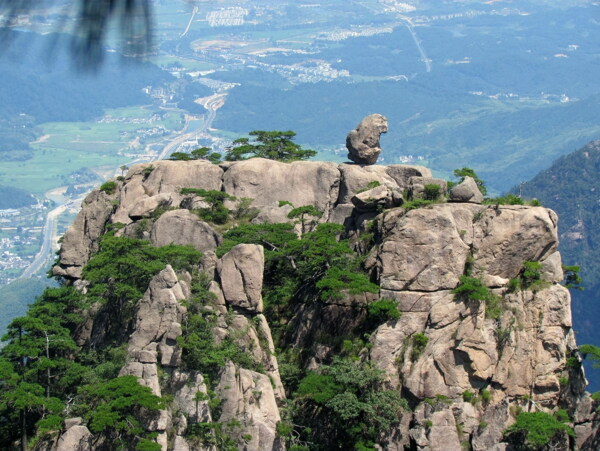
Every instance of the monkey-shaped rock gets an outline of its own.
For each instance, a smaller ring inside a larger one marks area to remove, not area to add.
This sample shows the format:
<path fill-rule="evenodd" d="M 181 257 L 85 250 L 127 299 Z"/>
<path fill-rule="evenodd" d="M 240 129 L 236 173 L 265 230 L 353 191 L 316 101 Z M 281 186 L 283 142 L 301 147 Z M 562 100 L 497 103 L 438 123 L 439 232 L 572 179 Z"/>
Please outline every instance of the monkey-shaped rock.
<path fill-rule="evenodd" d="M 388 122 L 385 116 L 378 114 L 373 114 L 364 118 L 359 124 L 356 129 L 349 132 L 346 141 L 346 146 L 349 152 L 347 157 L 354 162 L 359 164 L 370 165 L 375 164 L 381 151 L 379 140 L 381 134 L 388 132 Z"/>

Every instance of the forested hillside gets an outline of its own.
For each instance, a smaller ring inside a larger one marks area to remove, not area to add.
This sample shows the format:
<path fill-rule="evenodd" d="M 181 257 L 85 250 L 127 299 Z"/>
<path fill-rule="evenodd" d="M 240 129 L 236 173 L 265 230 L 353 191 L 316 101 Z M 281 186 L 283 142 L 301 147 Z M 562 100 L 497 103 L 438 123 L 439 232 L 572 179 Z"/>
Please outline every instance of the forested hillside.
<path fill-rule="evenodd" d="M 26 160 L 30 155 L 29 143 L 35 139 L 34 125 L 52 121 L 85 121 L 102 115 L 104 108 L 150 103 L 150 99 L 142 90 L 145 86 L 160 84 L 172 78 L 168 73 L 151 64 L 126 59 L 115 54 L 107 54 L 105 63 L 98 72 L 84 73 L 74 70 L 68 50 L 68 37 L 60 35 L 43 35 L 13 32 L 9 47 L 1 53 L 0 76 L 0 97 L 2 101 L 0 108 L 0 160 Z"/>

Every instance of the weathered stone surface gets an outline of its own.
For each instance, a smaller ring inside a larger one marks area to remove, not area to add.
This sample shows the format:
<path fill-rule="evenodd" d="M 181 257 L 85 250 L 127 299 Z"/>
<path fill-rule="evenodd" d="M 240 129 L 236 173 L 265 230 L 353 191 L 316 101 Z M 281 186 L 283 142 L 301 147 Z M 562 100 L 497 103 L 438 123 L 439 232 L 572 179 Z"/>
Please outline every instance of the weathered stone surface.
<path fill-rule="evenodd" d="M 401 191 L 405 186 L 399 184 L 395 177 L 388 174 L 389 167 L 376 165 L 362 166 L 344 163 L 339 165 L 339 170 L 341 174 L 341 179 L 338 202 L 339 204 L 350 203 L 352 198 L 357 192 L 366 188 L 371 182 L 378 182 L 380 185 L 392 188 L 397 188 Z"/>
<path fill-rule="evenodd" d="M 445 195 L 447 191 L 447 181 L 443 179 L 436 178 L 430 177 L 414 176 L 410 178 L 410 190 L 413 198 L 425 199 L 425 185 L 439 185 L 439 195 L 440 197 Z"/>
<path fill-rule="evenodd" d="M 150 216 L 157 208 L 169 206 L 172 201 L 172 197 L 170 193 L 163 193 L 150 197 L 142 197 L 132 206 L 129 212 L 129 217 L 134 220 Z"/>
<path fill-rule="evenodd" d="M 379 114 L 373 114 L 362 119 L 355 130 L 349 131 L 346 141 L 346 146 L 349 152 L 348 158 L 358 164 L 366 164 L 370 165 L 375 164 L 381 152 L 380 143 L 380 134 L 388 132 L 388 123 L 387 118 Z"/>
<path fill-rule="evenodd" d="M 177 210 L 168 211 L 159 217 L 153 225 L 150 237 L 152 244 L 158 247 L 170 244 L 185 245 L 190 245 L 202 252 L 215 249 L 222 241 L 222 237 L 205 222 L 196 215 L 187 210 L 181 209 Z"/>
<path fill-rule="evenodd" d="M 556 251 L 558 242 L 557 229 L 557 218 L 555 213 L 543 207 L 502 206 L 496 209 L 492 207 L 486 209 L 482 217 L 476 220 L 474 230 L 476 235 L 473 243 L 475 262 L 475 274 L 485 273 L 508 279 L 516 277 L 525 261 L 539 261 L 552 254 Z"/>
<path fill-rule="evenodd" d="M 182 188 L 192 188 L 210 190 L 221 190 L 223 171 L 220 167 L 205 160 L 181 161 L 175 161 L 163 160 L 150 164 L 154 168 L 151 173 L 147 176 L 143 183 L 147 194 L 151 196 L 161 193 L 171 193 L 178 194 Z M 133 166 L 132 170 L 141 171 L 150 165 L 145 164 Z"/>
<path fill-rule="evenodd" d="M 382 228 L 390 230 L 379 249 L 380 286 L 384 289 L 430 291 L 453 289 L 458 283 L 459 278 L 464 272 L 464 267 L 470 250 L 469 246 L 464 240 L 468 230 L 473 228 L 467 219 L 472 213 L 470 209 L 453 208 L 446 203 L 432 208 L 412 210 L 400 218 L 384 216 Z M 464 234 L 459 231 L 465 230 Z"/>
<path fill-rule="evenodd" d="M 386 204 L 387 199 L 392 196 L 390 192 L 385 186 L 379 186 L 360 193 L 352 197 L 351 201 L 359 212 L 363 212 L 375 210 L 380 206 L 382 209 Z"/>
<path fill-rule="evenodd" d="M 466 176 L 462 182 L 451 189 L 449 193 L 449 201 L 454 202 L 466 202 L 475 203 L 479 204 L 483 202 L 483 196 L 478 187 L 475 181 L 472 177 Z"/>
<path fill-rule="evenodd" d="M 225 300 L 228 304 L 245 309 L 252 312 L 258 313 L 262 312 L 263 305 L 261 292 L 263 280 L 264 262 L 264 251 L 262 246 L 250 244 L 239 244 L 233 248 L 218 261 L 217 268 Z"/>
<path fill-rule="evenodd" d="M 413 177 L 427 177 L 431 178 L 432 176 L 431 170 L 423 166 L 415 165 L 392 164 L 392 165 L 385 166 L 386 173 L 396 181 L 400 189 L 404 189 L 410 187 L 410 179 Z"/>
<path fill-rule="evenodd" d="M 326 213 L 323 221 L 338 198 L 340 174 L 336 164 L 325 162 L 298 161 L 291 163 L 286 163 L 259 158 L 253 158 L 248 160 L 237 162 L 226 171 L 223 177 L 224 188 L 227 193 L 238 198 L 244 197 L 253 199 L 252 206 L 257 207 L 278 205 L 279 201 L 289 201 L 296 207 L 307 205 L 315 206 L 319 211 Z"/>
<path fill-rule="evenodd" d="M 181 335 L 181 322 L 186 311 L 179 301 L 185 299 L 184 289 L 170 265 L 151 280 L 148 289 L 138 304 L 135 330 L 130 338 L 128 346 L 128 362 L 121 370 L 120 375 L 134 375 L 140 379 L 140 383 L 151 388 L 156 395 L 161 395 L 156 361 L 157 349 L 160 354 L 160 361 L 162 366 L 175 366 L 179 365 L 180 353 L 177 344 L 177 337 Z"/>
<path fill-rule="evenodd" d="M 208 398 L 207 392 L 208 392 L 203 376 L 200 374 L 190 374 L 178 370 L 174 370 L 171 384 L 174 395 L 173 405 L 176 410 L 184 414 L 189 423 L 204 422 L 212 422 L 212 416 L 208 404 L 208 400 L 200 401 L 197 400 L 197 393 L 203 393 Z"/>
<path fill-rule="evenodd" d="M 72 418 L 68 418 L 64 420 L 64 426 L 65 430 L 67 430 L 72 427 L 75 426 L 81 425 L 83 421 L 84 420 L 80 417 L 76 417 Z"/>
<path fill-rule="evenodd" d="M 473 451 L 503 451 L 507 450 L 507 445 L 501 442 L 503 435 L 503 431 L 514 421 L 513 417 L 510 413 L 508 400 L 505 399 L 499 403 L 492 405 L 485 409 L 481 417 L 481 421 L 487 425 L 483 428 L 480 427 L 474 436 L 472 443 Z"/>
<path fill-rule="evenodd" d="M 60 437 L 56 445 L 56 451 L 92 451 L 92 435 L 86 426 L 78 425 L 73 425 L 66 430 Z"/>
<path fill-rule="evenodd" d="M 113 201 L 116 195 L 110 195 L 98 190 L 94 190 L 86 197 L 82 204 L 82 208 L 75 220 L 64 235 L 59 254 L 59 264 L 53 267 L 53 274 L 71 278 L 80 278 L 83 267 L 94 253 L 98 251 L 98 242 L 105 230 L 105 226 L 109 220 L 114 208 Z"/>
<path fill-rule="evenodd" d="M 241 427 L 235 433 L 239 438 L 247 434 L 253 437 L 245 444 L 248 450 L 274 450 L 276 442 L 276 425 L 280 420 L 280 415 L 271 383 L 268 376 L 245 369 L 236 367 L 233 363 L 229 362 L 223 371 L 216 389 L 217 394 L 223 399 L 221 416 L 218 421 L 224 423 L 234 419 L 241 422 Z"/>
<path fill-rule="evenodd" d="M 186 439 L 179 435 L 178 434 L 175 438 L 173 446 L 173 450 L 176 451 L 191 451 L 190 445 L 189 444 L 186 440 Z"/>
<path fill-rule="evenodd" d="M 542 280 L 554 283 L 559 283 L 564 279 L 564 275 L 562 267 L 562 261 L 561 256 L 559 252 L 554 252 L 540 262 L 542 265 L 541 273 L 542 277 Z"/>
<path fill-rule="evenodd" d="M 436 451 L 461 450 L 461 444 L 457 432 L 457 425 L 451 411 L 447 410 L 434 412 L 431 416 L 432 425 L 428 434 L 429 446 L 426 448 L 431 451 Z"/>
<path fill-rule="evenodd" d="M 260 207 L 260 210 L 258 214 L 252 221 L 252 223 L 257 224 L 265 224 L 284 223 L 292 221 L 287 215 L 292 211 L 293 207 L 291 205 L 287 204 L 281 206 L 277 205 L 265 206 Z"/>
<path fill-rule="evenodd" d="M 557 401 L 560 390 L 559 377 L 564 367 L 564 363 L 574 345 L 571 330 L 571 316 L 568 290 L 558 285 L 554 285 L 549 288 L 535 293 L 528 291 L 511 294 L 505 297 L 505 308 L 512 310 L 521 327 L 512 329 L 509 340 L 505 344 L 492 379 L 503 387 L 505 396 L 523 396 L 531 393 L 532 386 L 538 401 Z M 506 319 L 500 327 L 509 328 L 509 318 Z M 530 339 L 534 330 L 536 339 Z"/>

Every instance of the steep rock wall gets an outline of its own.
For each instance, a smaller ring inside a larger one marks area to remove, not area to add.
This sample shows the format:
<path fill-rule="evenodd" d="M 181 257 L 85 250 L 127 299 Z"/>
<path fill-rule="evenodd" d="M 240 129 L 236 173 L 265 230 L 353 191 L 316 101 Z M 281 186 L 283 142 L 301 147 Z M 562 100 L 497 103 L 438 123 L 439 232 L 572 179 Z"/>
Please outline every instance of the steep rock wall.
<path fill-rule="evenodd" d="M 380 287 L 380 294 L 348 297 L 336 302 L 314 302 L 297 306 L 283 345 L 307 350 L 306 366 L 315 369 L 330 359 L 336 348 L 320 339 L 324 336 L 341 336 L 362 327 L 367 305 L 377 299 L 395 299 L 402 316 L 377 327 L 370 337 L 369 352 L 361 354 L 385 371 L 387 385 L 400 391 L 414 410 L 403 413 L 396 430 L 381 431 L 380 444 L 385 449 L 442 449 L 505 450 L 511 447 L 502 441 L 504 429 L 515 421 L 516 412 L 567 408 L 574 418 L 578 448 L 595 449 L 599 421 L 579 370 L 567 367 L 567 359 L 575 355 L 576 345 L 572 329 L 569 292 L 558 283 L 562 280 L 556 214 L 542 207 L 486 206 L 469 203 L 438 204 L 409 211 L 400 206 L 405 195 L 432 175 L 426 168 L 411 166 L 366 166 L 312 162 L 285 163 L 256 159 L 218 166 L 205 162 L 162 162 L 132 167 L 113 195 L 96 191 L 88 196 L 78 217 L 65 236 L 54 273 L 76 282 L 106 229 L 119 223 L 125 226 L 116 233 L 148 239 L 155 245 L 190 244 L 206 254 L 201 266 L 208 279 L 215 300 L 209 307 L 217 317 L 213 332 L 217 341 L 232 339 L 262 367 L 261 372 L 229 362 L 222 369 L 214 387 L 222 402 L 220 412 L 209 406 L 209 389 L 202 374 L 184 369 L 178 341 L 188 314 L 186 304 L 191 295 L 190 276 L 166 269 L 155 277 L 137 307 L 136 327 L 128 342 L 128 361 L 121 374 L 134 374 L 157 394 L 172 394 L 173 405 L 147 420 L 147 429 L 158 433 L 157 441 L 163 450 L 213 449 L 184 435 L 191 423 L 235 424 L 231 431 L 239 449 L 283 449 L 283 438 L 275 432 L 285 396 L 269 325 L 263 313 L 261 292 L 264 258 L 261 246 L 241 244 L 218 260 L 212 251 L 222 242 L 218 230 L 189 211 L 202 204 L 202 198 L 181 194 L 181 188 L 220 190 L 238 198 L 252 198 L 252 205 L 261 211 L 254 222 L 285 222 L 290 208 L 280 200 L 297 206 L 312 205 L 324 213 L 320 221 L 341 223 L 360 249 L 360 237 L 369 229 L 376 237 L 365 264 Z M 466 273 L 479 279 L 497 298 L 494 314 L 486 302 L 461 299 L 452 293 Z M 518 278 L 524 262 L 540 262 L 544 282 L 534 289 L 516 290 L 509 288 L 510 279 Z M 386 189 L 369 192 L 360 203 L 356 195 L 373 181 Z M 77 428 L 77 434 L 89 442 L 88 433 Z M 426 337 L 426 345 L 417 345 L 416 337 Z"/>

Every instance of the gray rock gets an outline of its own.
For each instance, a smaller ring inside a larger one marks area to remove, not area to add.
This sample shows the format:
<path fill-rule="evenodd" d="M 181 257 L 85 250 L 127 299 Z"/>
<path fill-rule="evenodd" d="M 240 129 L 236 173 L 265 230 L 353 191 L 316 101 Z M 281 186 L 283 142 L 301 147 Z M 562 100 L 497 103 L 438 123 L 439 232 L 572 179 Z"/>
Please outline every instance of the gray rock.
<path fill-rule="evenodd" d="M 385 215 L 382 228 L 390 230 L 379 249 L 380 284 L 383 289 L 430 291 L 453 289 L 458 284 L 459 278 L 464 272 L 464 266 L 470 250 L 458 230 L 467 229 L 467 225 L 463 225 L 463 215 L 460 209 L 453 209 L 449 204 L 439 204 L 432 208 L 412 210 L 398 219 L 392 215 Z"/>
<path fill-rule="evenodd" d="M 467 202 L 479 204 L 483 203 L 483 196 L 478 187 L 475 181 L 472 177 L 466 176 L 462 182 L 451 189 L 449 195 L 449 201 L 454 202 Z"/>
<path fill-rule="evenodd" d="M 432 177 L 431 170 L 423 166 L 415 165 L 409 165 L 394 164 L 385 166 L 387 174 L 395 180 L 401 190 L 409 187 L 411 177 Z"/>
<path fill-rule="evenodd" d="M 379 114 L 373 114 L 364 118 L 359 124 L 356 129 L 349 132 L 346 141 L 346 146 L 349 152 L 348 157 L 351 161 L 360 164 L 372 165 L 376 163 L 378 157 L 381 152 L 380 143 L 380 134 L 388 132 L 388 123 L 387 118 Z"/>
<path fill-rule="evenodd" d="M 258 313 L 262 312 L 263 307 L 261 291 L 262 289 L 264 265 L 264 251 L 262 246 L 251 244 L 239 244 L 234 247 L 226 254 L 221 258 L 217 264 L 217 271 L 219 276 L 224 297 L 227 303 L 234 306 L 243 308 L 254 313 Z"/>
<path fill-rule="evenodd" d="M 557 225 L 557 218 L 555 213 L 543 207 L 527 207 L 526 206 L 501 206 L 497 209 L 490 207 L 473 217 L 475 227 L 470 227 L 475 233 L 473 244 L 475 261 L 474 270 L 475 275 L 485 273 L 507 279 L 516 277 L 521 269 L 523 262 L 544 260 L 556 251 L 558 242 Z"/>
<path fill-rule="evenodd" d="M 380 185 L 392 188 L 397 188 L 401 191 L 404 186 L 399 184 L 395 177 L 387 173 L 390 167 L 377 165 L 361 166 L 353 164 L 348 164 L 344 163 L 339 165 L 339 169 L 341 173 L 341 180 L 339 193 L 338 204 L 346 204 L 351 202 L 352 197 L 356 195 L 359 191 L 364 190 L 371 182 L 378 182 Z"/>
<path fill-rule="evenodd" d="M 151 196 L 161 193 L 167 193 L 178 194 L 182 188 L 192 188 L 208 190 L 221 190 L 223 171 L 219 166 L 204 160 L 182 161 L 175 161 L 163 160 L 151 164 L 154 168 L 151 173 L 147 176 L 143 183 L 146 193 Z M 130 170 L 141 171 L 149 165 L 145 165 L 135 166 Z"/>
<path fill-rule="evenodd" d="M 53 274 L 60 276 L 77 279 L 81 277 L 82 268 L 93 254 L 98 251 L 98 244 L 112 213 L 114 208 L 113 204 L 116 194 L 108 195 L 104 192 L 96 190 L 88 195 L 83 202 L 81 210 L 63 237 L 59 257 L 59 264 L 53 267 Z"/>
<path fill-rule="evenodd" d="M 92 451 L 92 435 L 86 426 L 79 425 L 75 425 L 68 428 L 58 439 L 55 450 L 58 451 Z"/>
<path fill-rule="evenodd" d="M 179 301 L 185 299 L 183 286 L 169 264 L 165 269 L 152 279 L 146 292 L 138 304 L 135 329 L 129 340 L 128 349 L 128 362 L 121 370 L 120 375 L 134 375 L 140 379 L 140 383 L 151 388 L 156 395 L 161 396 L 156 359 L 159 350 L 161 365 L 175 367 L 179 362 L 180 353 L 176 339 L 182 334 L 181 325 L 186 311 Z"/>
<path fill-rule="evenodd" d="M 324 213 L 323 221 L 327 219 L 330 210 L 337 201 L 339 188 L 340 174 L 336 164 L 328 162 L 299 161 L 287 163 L 260 158 L 253 158 L 248 160 L 236 162 L 225 173 L 223 177 L 224 188 L 227 193 L 238 198 L 253 198 L 252 206 L 258 208 L 275 206 L 281 201 L 288 201 L 295 207 L 311 205 Z"/>
<path fill-rule="evenodd" d="M 135 220 L 150 216 L 157 208 L 169 206 L 172 201 L 172 197 L 170 193 L 162 193 L 151 197 L 142 197 L 134 204 L 129 212 L 129 217 L 133 220 Z"/>
<path fill-rule="evenodd" d="M 384 208 L 388 202 L 388 198 L 391 198 L 391 192 L 384 186 L 379 186 L 374 188 L 373 188 L 355 195 L 351 200 L 354 205 L 359 212 L 366 212 L 375 210 L 379 207 Z"/>
<path fill-rule="evenodd" d="M 541 273 L 543 280 L 554 283 L 560 283 L 564 278 L 564 273 L 563 273 L 561 256 L 559 252 L 555 252 L 540 262 L 542 266 Z"/>
<path fill-rule="evenodd" d="M 65 430 L 67 430 L 74 426 L 78 426 L 82 424 L 83 421 L 81 417 L 75 417 L 73 418 L 68 418 L 64 420 L 64 424 Z"/>
<path fill-rule="evenodd" d="M 222 237 L 205 222 L 196 215 L 187 210 L 181 209 L 177 210 L 168 211 L 159 217 L 153 225 L 150 237 L 152 244 L 159 247 L 170 244 L 185 245 L 190 245 L 202 252 L 213 250 L 222 243 Z"/>
<path fill-rule="evenodd" d="M 412 197 L 418 199 L 426 199 L 425 188 L 426 185 L 438 185 L 440 188 L 439 193 L 439 197 L 445 196 L 447 192 L 447 181 L 443 179 L 428 177 L 416 176 L 410 178 L 410 189 Z"/>
<path fill-rule="evenodd" d="M 286 204 L 281 206 L 277 205 L 267 206 L 260 207 L 260 210 L 258 214 L 251 222 L 254 224 L 265 224 L 284 223 L 292 221 L 287 217 L 294 207 L 288 204 Z"/>
<path fill-rule="evenodd" d="M 281 419 L 273 389 L 268 376 L 245 369 L 236 367 L 233 363 L 228 362 L 222 372 L 220 379 L 215 391 L 223 401 L 222 406 L 222 412 L 218 422 L 225 423 L 234 419 L 241 422 L 241 427 L 234 432 L 239 438 L 246 434 L 251 436 L 246 445 L 246 449 L 267 451 L 275 449 L 276 439 L 276 425 Z"/>

